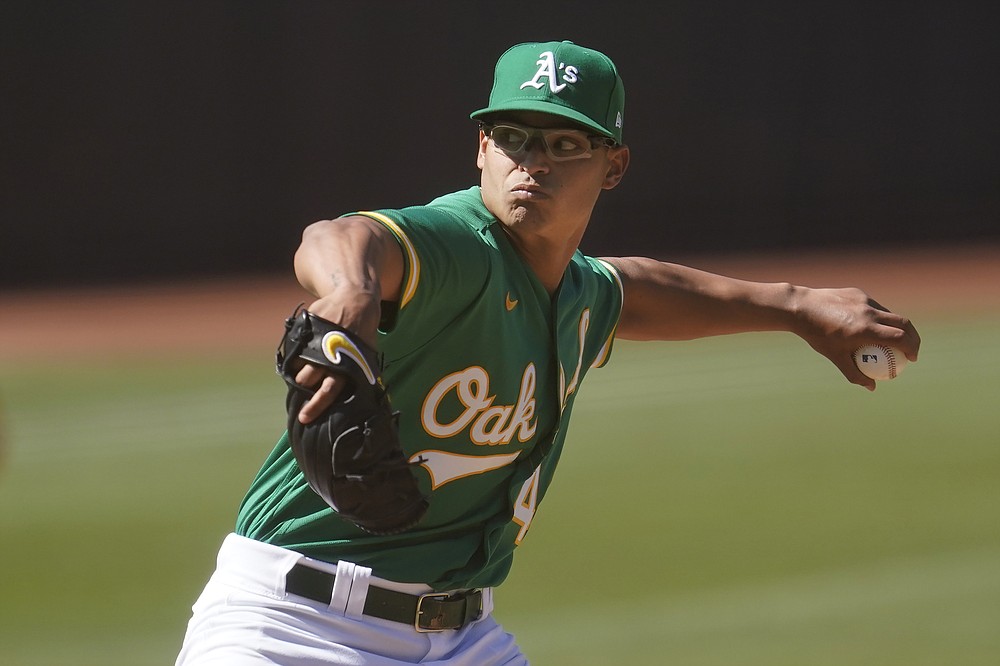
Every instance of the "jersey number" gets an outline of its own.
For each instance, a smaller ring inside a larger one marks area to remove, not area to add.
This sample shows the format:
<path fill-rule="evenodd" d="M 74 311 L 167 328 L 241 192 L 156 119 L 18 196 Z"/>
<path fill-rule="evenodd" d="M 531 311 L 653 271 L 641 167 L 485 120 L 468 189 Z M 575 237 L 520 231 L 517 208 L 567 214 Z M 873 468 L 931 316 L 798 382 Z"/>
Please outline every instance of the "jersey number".
<path fill-rule="evenodd" d="M 515 540 L 515 545 L 519 545 L 527 533 L 536 510 L 540 473 L 541 467 L 539 466 L 523 485 L 515 502 L 513 512 L 513 521 L 522 526 Z"/>

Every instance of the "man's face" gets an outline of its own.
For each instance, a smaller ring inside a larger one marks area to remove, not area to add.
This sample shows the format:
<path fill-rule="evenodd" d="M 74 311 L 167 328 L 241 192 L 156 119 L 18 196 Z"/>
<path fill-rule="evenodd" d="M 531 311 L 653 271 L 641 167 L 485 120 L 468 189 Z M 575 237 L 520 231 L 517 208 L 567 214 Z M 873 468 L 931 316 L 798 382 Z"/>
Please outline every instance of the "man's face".
<path fill-rule="evenodd" d="M 589 149 L 590 156 L 577 159 L 560 159 L 560 145 L 553 145 L 547 150 L 541 137 L 534 135 L 525 148 L 517 152 L 506 150 L 485 134 L 481 134 L 477 163 L 482 172 L 481 183 L 483 199 L 487 207 L 510 231 L 540 235 L 558 234 L 566 238 L 579 238 L 585 228 L 600 192 L 614 187 L 620 181 L 628 162 L 628 148 L 599 146 Z M 570 121 L 551 114 L 520 112 L 493 119 L 494 124 L 508 123 L 526 129 L 574 129 Z M 577 132 L 581 137 L 587 132 Z"/>

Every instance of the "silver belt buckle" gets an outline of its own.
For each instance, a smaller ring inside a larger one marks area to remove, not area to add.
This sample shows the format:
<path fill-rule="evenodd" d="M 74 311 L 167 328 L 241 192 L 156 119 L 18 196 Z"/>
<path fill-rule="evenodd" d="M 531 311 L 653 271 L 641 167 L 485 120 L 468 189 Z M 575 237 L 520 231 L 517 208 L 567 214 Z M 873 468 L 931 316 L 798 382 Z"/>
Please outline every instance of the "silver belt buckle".
<path fill-rule="evenodd" d="M 414 623 L 414 627 L 417 632 L 423 633 L 440 632 L 448 630 L 450 628 L 439 626 L 443 619 L 441 615 L 429 618 L 426 622 L 422 623 L 422 617 L 425 612 L 422 607 L 425 600 L 430 599 L 434 599 L 444 601 L 449 599 L 451 595 L 447 593 L 428 593 L 420 596 L 417 603 Z"/>

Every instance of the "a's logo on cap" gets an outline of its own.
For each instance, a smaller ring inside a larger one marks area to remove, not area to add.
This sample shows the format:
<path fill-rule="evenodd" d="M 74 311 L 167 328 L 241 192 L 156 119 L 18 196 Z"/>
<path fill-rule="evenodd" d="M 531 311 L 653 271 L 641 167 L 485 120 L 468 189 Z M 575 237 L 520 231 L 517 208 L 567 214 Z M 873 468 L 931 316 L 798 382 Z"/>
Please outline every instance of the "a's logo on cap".
<path fill-rule="evenodd" d="M 552 93 L 559 93 L 569 84 L 578 83 L 579 72 L 576 66 L 560 63 L 556 66 L 554 55 L 552 51 L 547 51 L 540 54 L 539 59 L 536 63 L 539 67 L 533 78 L 521 84 L 519 90 L 530 86 L 536 89 L 542 89 L 545 85 L 542 79 L 547 78 L 549 87 Z"/>

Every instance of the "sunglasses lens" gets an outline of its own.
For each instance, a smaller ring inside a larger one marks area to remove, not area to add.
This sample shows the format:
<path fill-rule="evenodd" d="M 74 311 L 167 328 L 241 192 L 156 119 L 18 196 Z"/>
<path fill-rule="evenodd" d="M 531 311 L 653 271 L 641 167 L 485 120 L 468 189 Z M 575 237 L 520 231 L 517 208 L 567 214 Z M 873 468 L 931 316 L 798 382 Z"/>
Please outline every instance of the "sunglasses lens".
<path fill-rule="evenodd" d="M 489 135 L 497 147 L 510 154 L 518 154 L 525 150 L 534 137 L 541 138 L 544 144 L 546 153 L 555 161 L 561 161 L 590 157 L 592 147 L 590 138 L 583 132 L 574 130 L 565 130 L 555 129 L 551 130 L 529 129 L 508 125 L 498 125 L 491 129 Z"/>
<path fill-rule="evenodd" d="M 557 158 L 571 158 L 585 155 L 589 155 L 590 146 L 590 142 L 587 136 L 578 132 L 554 132 L 547 135 L 545 139 L 551 155 Z"/>
<path fill-rule="evenodd" d="M 496 145 L 503 150 L 512 153 L 518 153 L 524 148 L 530 137 L 527 131 L 511 126 L 496 126 L 491 133 L 491 137 Z"/>

